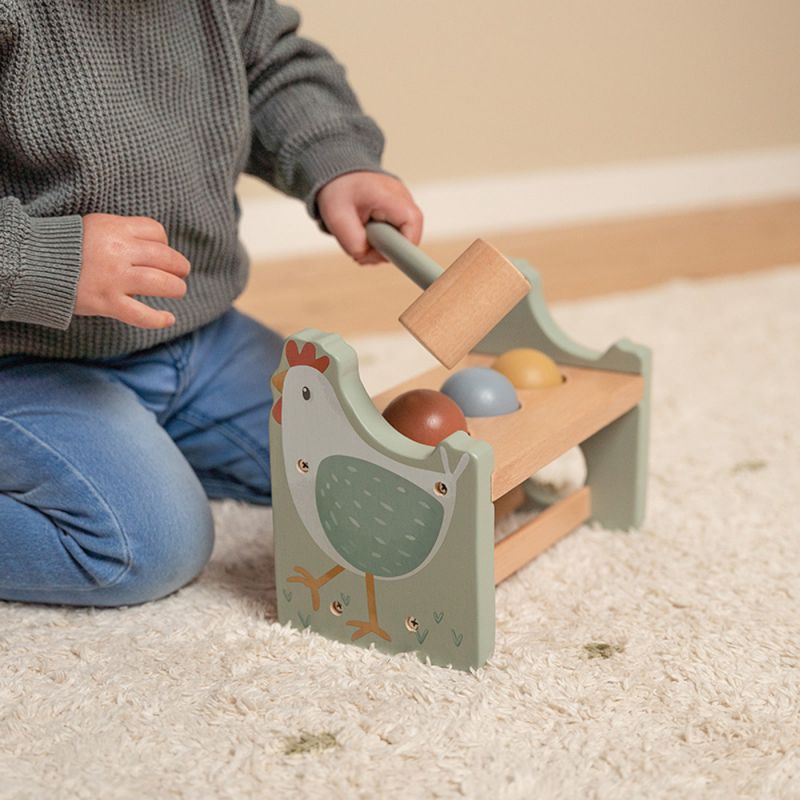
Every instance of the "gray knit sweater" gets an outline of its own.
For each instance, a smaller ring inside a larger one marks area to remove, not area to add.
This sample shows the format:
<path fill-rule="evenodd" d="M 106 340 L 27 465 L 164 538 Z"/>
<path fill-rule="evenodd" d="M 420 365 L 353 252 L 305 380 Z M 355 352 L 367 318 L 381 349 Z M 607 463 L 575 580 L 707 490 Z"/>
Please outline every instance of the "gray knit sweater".
<path fill-rule="evenodd" d="M 359 169 L 379 171 L 383 139 L 377 126 L 363 114 L 341 68 L 323 48 L 295 34 L 300 18 L 294 10 L 261 0 L 0 0 L 0 354 L 22 353 L 61 358 L 110 356 L 146 348 L 193 330 L 223 313 L 246 285 L 247 259 L 238 241 L 235 184 L 240 172 L 247 171 L 306 203 L 313 216 L 316 191 L 335 176 Z M 82 216 L 92 212 L 150 216 L 165 225 L 171 246 L 186 255 L 193 267 L 183 299 L 140 298 L 155 308 L 172 310 L 178 322 L 167 330 L 143 330 L 106 318 L 72 315 L 82 254 Z"/>

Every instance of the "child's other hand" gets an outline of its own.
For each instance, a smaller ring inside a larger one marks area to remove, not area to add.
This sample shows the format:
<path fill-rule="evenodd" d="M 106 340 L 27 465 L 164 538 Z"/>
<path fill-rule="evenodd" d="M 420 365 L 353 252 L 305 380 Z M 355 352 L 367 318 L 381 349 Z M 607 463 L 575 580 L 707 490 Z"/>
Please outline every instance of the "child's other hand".
<path fill-rule="evenodd" d="M 175 316 L 169 312 L 154 309 L 134 299 L 132 295 L 173 298 L 183 298 L 187 289 L 185 279 L 190 270 L 190 264 L 184 256 L 168 246 L 166 233 L 161 223 L 146 217 L 127 217 L 104 214 L 89 214 L 83 218 L 83 254 L 74 313 L 78 315 L 110 317 L 139 328 L 165 328 L 175 324 Z"/>
<path fill-rule="evenodd" d="M 317 196 L 317 205 L 320 215 L 328 230 L 334 235 L 345 252 L 362 265 L 379 263 L 387 260 L 377 251 L 371 247 L 366 237 L 365 225 L 370 219 L 390 223 L 400 230 L 404 236 L 414 244 L 419 244 L 421 238 L 423 217 L 403 183 L 396 179 L 379 173 L 363 172 L 353 172 L 339 176 L 322 187 Z"/>

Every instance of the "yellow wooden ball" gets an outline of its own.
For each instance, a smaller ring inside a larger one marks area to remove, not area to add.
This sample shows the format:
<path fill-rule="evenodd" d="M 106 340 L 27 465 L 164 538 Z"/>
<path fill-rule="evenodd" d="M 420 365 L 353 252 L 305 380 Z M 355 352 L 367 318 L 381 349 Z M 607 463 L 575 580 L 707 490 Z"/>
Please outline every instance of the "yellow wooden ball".
<path fill-rule="evenodd" d="M 545 388 L 559 385 L 562 381 L 562 375 L 556 363 L 547 355 L 533 348 L 516 348 L 505 352 L 496 359 L 491 366 L 506 376 L 516 388 L 523 389 Z"/>

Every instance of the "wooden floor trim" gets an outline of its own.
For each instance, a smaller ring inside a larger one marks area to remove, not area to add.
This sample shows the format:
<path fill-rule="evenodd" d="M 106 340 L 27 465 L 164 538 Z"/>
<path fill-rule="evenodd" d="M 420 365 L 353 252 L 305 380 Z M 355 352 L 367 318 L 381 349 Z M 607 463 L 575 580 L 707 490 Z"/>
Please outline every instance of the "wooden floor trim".
<path fill-rule="evenodd" d="M 638 289 L 678 278 L 710 278 L 800 262 L 800 198 L 789 198 L 772 202 L 556 228 L 492 235 L 491 231 L 476 230 L 474 238 L 483 237 L 508 257 L 525 259 L 541 272 L 546 300 L 552 302 Z M 376 332 L 402 331 L 396 317 L 419 295 L 419 289 L 397 270 L 387 265 L 360 268 L 343 254 L 258 264 L 252 266 L 249 286 L 237 304 L 239 308 L 287 335 L 308 326 L 350 337 Z M 470 238 L 423 244 L 426 252 L 445 267 L 470 244 Z"/>

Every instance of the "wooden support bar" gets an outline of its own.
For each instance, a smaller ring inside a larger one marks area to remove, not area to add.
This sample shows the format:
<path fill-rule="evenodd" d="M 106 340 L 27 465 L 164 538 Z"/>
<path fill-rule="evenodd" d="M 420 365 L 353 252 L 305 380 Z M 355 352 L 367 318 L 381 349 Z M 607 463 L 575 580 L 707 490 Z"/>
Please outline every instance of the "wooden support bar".
<path fill-rule="evenodd" d="M 516 531 L 503 539 L 496 544 L 494 554 L 494 566 L 495 584 L 499 584 L 550 546 L 587 520 L 591 514 L 591 492 L 589 486 L 585 486 L 554 504 Z"/>

